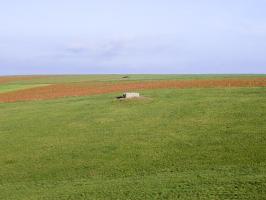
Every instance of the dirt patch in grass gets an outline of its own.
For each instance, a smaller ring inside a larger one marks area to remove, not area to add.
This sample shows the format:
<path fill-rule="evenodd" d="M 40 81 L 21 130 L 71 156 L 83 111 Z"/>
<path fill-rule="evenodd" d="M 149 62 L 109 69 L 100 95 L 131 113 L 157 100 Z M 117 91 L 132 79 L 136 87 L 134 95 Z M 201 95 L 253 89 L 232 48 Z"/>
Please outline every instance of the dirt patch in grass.
<path fill-rule="evenodd" d="M 143 100 L 151 101 L 152 99 L 152 98 L 144 96 L 140 96 L 140 97 L 126 98 L 116 98 L 117 100 L 122 101 L 145 101 Z"/>
<path fill-rule="evenodd" d="M 256 79 L 249 79 L 245 80 L 241 79 L 205 80 L 190 80 L 178 81 L 174 80 L 164 81 L 134 82 L 120 83 L 122 82 L 112 83 L 99 83 L 90 85 L 74 84 L 58 84 L 41 87 L 36 88 L 26 89 L 22 91 L 16 91 L 3 94 L 0 94 L 0 102 L 10 102 L 23 101 L 38 100 L 53 99 L 65 97 L 76 96 L 82 96 L 120 92 L 133 91 L 147 89 L 154 89 L 175 88 L 179 89 L 186 88 L 205 88 L 244 87 L 266 87 L 266 78 L 258 78 Z"/>

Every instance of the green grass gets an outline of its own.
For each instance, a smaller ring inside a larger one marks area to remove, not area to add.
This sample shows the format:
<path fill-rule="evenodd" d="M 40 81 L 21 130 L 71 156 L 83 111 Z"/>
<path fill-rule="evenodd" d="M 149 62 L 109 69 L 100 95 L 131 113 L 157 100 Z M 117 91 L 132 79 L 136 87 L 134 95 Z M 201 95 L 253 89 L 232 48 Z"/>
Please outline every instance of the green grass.
<path fill-rule="evenodd" d="M 0 104 L 0 199 L 6 200 L 15 199 L 23 200 L 54 199 L 70 200 L 93 199 L 266 199 L 266 98 L 266 88 L 233 88 L 229 89 L 205 89 L 159 90 L 141 91 L 145 96 L 151 97 L 144 100 L 126 101 L 119 101 L 114 98 L 117 94 L 102 95 L 54 100 Z"/>
<path fill-rule="evenodd" d="M 46 86 L 50 84 L 0 84 L 0 93 L 4 93 L 14 91 L 25 89 L 27 89 L 37 87 Z"/>

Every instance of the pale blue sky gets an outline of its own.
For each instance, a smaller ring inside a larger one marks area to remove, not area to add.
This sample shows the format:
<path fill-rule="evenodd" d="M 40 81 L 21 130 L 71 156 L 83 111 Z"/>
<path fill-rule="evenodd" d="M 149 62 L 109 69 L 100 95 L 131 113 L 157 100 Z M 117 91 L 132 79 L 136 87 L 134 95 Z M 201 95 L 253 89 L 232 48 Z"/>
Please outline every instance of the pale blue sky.
<path fill-rule="evenodd" d="M 266 73 L 266 0 L 142 0 L 0 0 L 0 75 L 15 74 L 20 74 L 105 73 Z"/>

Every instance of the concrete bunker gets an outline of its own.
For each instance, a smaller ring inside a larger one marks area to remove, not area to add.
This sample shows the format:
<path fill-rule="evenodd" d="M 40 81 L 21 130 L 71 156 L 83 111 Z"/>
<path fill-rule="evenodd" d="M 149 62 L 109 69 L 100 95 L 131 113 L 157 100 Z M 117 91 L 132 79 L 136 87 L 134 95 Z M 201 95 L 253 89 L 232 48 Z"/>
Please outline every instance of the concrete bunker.
<path fill-rule="evenodd" d="M 140 96 L 140 94 L 135 92 L 127 92 L 123 94 L 123 98 L 129 99 L 132 98 L 139 98 Z"/>

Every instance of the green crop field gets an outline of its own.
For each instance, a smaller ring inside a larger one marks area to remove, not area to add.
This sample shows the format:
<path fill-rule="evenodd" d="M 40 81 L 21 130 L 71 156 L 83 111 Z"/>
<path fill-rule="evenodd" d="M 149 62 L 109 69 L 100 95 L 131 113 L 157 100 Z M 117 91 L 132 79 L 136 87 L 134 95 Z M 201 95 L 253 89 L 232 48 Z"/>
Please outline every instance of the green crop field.
<path fill-rule="evenodd" d="M 50 84 L 0 84 L 0 93 L 4 93 L 13 91 L 17 91 L 19 90 L 32 88 L 37 87 L 46 86 Z"/>
<path fill-rule="evenodd" d="M 116 100 L 117 93 L 79 97 L 70 97 L 53 100 L 32 101 L 11 103 L 0 103 L 0 200 L 69 200 L 100 199 L 152 199 L 266 199 L 266 87 L 249 88 L 159 89 L 138 91 L 147 98 L 132 100 Z M 123 81 L 120 75 L 96 75 L 92 76 L 54 76 L 28 80 L 18 80 L 0 85 L 0 92 L 23 89 L 25 85 L 32 86 L 38 84 L 69 83 L 87 81 Z M 224 75 L 216 76 L 201 75 L 197 76 L 153 75 L 130 75 L 129 80 L 136 80 L 191 79 L 260 77 L 263 75 L 237 76 Z"/>

